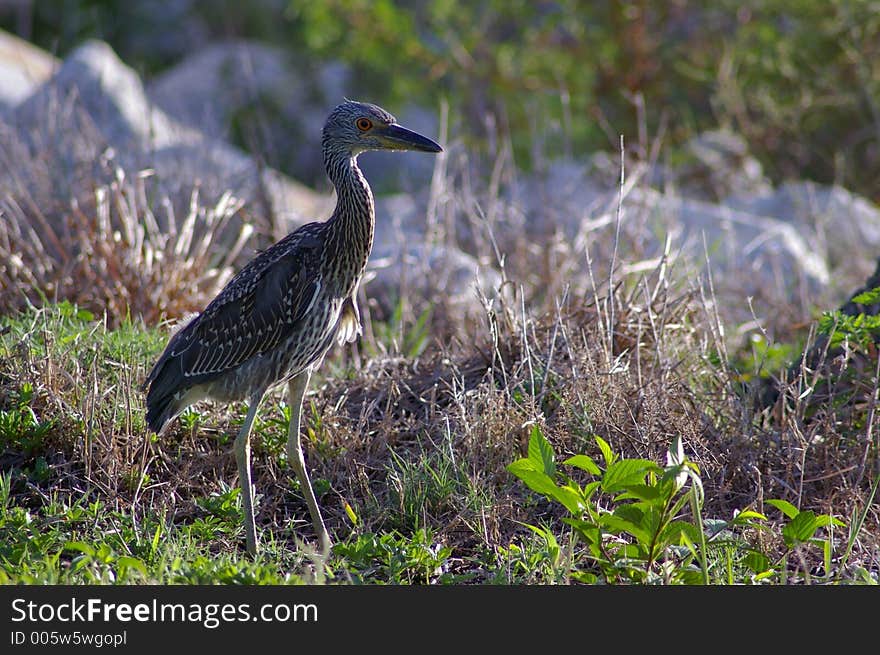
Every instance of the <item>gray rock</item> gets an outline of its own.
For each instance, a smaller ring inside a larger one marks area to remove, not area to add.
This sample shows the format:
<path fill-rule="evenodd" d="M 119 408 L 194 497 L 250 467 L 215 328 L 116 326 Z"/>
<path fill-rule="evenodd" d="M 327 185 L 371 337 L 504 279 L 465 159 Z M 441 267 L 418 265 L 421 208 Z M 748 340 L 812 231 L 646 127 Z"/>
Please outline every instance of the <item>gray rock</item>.
<path fill-rule="evenodd" d="M 329 110 L 350 93 L 354 83 L 350 69 L 340 62 L 314 63 L 292 58 L 286 50 L 242 40 L 215 44 L 197 52 L 157 77 L 148 87 L 148 96 L 171 117 L 214 138 L 235 142 L 273 166 L 312 186 L 327 185 L 320 146 L 322 125 Z M 370 153 L 361 159 L 361 166 L 377 193 L 393 190 L 419 188 L 430 181 L 433 164 L 432 158 L 411 161 L 391 153 Z M 398 116 L 402 123 L 427 135 L 436 135 L 437 123 L 433 113 L 415 106 L 408 106 Z M 376 102 L 377 98 L 358 98 Z"/>
<path fill-rule="evenodd" d="M 155 148 L 199 140 L 199 134 L 174 122 L 148 102 L 138 75 L 122 63 L 107 43 L 92 40 L 85 43 L 70 54 L 54 76 L 17 107 L 13 113 L 16 122 L 22 124 L 38 122 L 48 123 L 58 110 L 74 105 L 88 115 L 108 143 L 121 150 Z"/>
<path fill-rule="evenodd" d="M 811 236 L 818 252 L 826 258 L 831 268 L 836 271 L 846 271 L 847 277 L 851 272 L 854 282 L 863 279 L 871 269 L 880 247 L 880 208 L 868 200 L 837 186 L 825 186 L 810 182 L 789 182 L 770 192 L 758 195 L 733 195 L 723 200 L 726 206 L 757 215 L 773 218 L 790 225 L 801 234 Z"/>
<path fill-rule="evenodd" d="M 495 269 L 455 246 L 448 243 L 437 243 L 431 235 L 433 227 L 426 224 L 426 211 L 428 196 L 426 191 L 419 194 L 400 194 L 376 198 L 377 223 L 372 256 L 368 266 L 367 291 L 370 298 L 376 299 L 383 311 L 390 314 L 397 300 L 403 294 L 437 305 L 443 305 L 459 315 L 477 317 L 483 313 L 480 295 L 490 299 L 496 297 L 501 286 L 501 276 Z"/>
<path fill-rule="evenodd" d="M 510 203 L 513 214 L 507 214 L 515 223 L 522 222 L 522 227 L 527 234 L 536 237 L 544 236 L 560 231 L 568 239 L 574 239 L 584 226 L 607 208 L 617 194 L 615 188 L 602 187 L 590 176 L 587 165 L 571 161 L 556 161 L 548 164 L 547 169 L 541 173 L 520 177 L 510 187 L 505 199 Z M 522 213 L 520 217 L 513 218 L 517 211 Z"/>
<path fill-rule="evenodd" d="M 235 142 L 259 155 L 269 164 L 283 167 L 300 179 L 312 183 L 324 177 L 320 146 L 320 130 L 329 107 L 341 100 L 347 87 L 348 70 L 340 64 L 325 65 L 316 70 L 296 69 L 285 51 L 254 42 L 236 41 L 215 44 L 197 52 L 156 78 L 148 87 L 149 97 L 170 116 L 210 137 Z"/>
<path fill-rule="evenodd" d="M 684 151 L 690 154 L 691 160 L 680 166 L 676 173 L 677 186 L 690 195 L 716 200 L 733 194 L 750 195 L 770 192 L 772 187 L 768 179 L 764 176 L 763 168 L 758 160 L 751 156 L 744 138 L 726 129 L 718 129 L 701 133 L 689 141 L 685 146 Z"/>
<path fill-rule="evenodd" d="M 427 198 L 425 193 L 418 196 L 406 194 L 398 194 L 376 197 L 376 225 L 374 239 L 374 250 L 382 251 L 402 247 L 410 243 L 423 241 L 427 238 L 426 212 Z"/>
<path fill-rule="evenodd" d="M 677 150 L 678 160 L 674 167 L 665 164 L 662 159 L 644 171 L 646 184 L 654 188 L 668 190 L 673 189 L 682 195 L 701 200 L 718 201 L 730 195 L 758 195 L 772 192 L 772 185 L 764 173 L 761 163 L 749 153 L 747 143 L 743 137 L 725 128 L 721 128 L 697 134 Z M 616 186 L 619 178 L 619 153 L 597 152 L 589 158 L 589 174 L 604 186 Z M 627 166 L 629 174 L 635 163 L 628 161 Z"/>
<path fill-rule="evenodd" d="M 49 78 L 59 62 L 48 53 L 12 35 L 0 30 L 0 112 L 10 109 L 30 95 L 36 87 Z"/>
<path fill-rule="evenodd" d="M 455 248 L 421 242 L 411 242 L 398 246 L 382 245 L 374 248 L 368 267 L 365 283 L 368 296 L 379 304 L 383 314 L 388 315 L 393 311 L 399 298 L 418 299 L 431 305 L 444 307 L 454 316 L 475 318 L 482 315 L 484 311 L 480 297 L 493 298 L 500 292 L 501 275 L 490 267 L 481 265 L 475 258 Z"/>
<path fill-rule="evenodd" d="M 627 216 L 642 212 L 647 212 L 648 223 L 676 237 L 676 243 L 690 262 L 700 266 L 705 262 L 705 251 L 709 252 L 709 260 L 714 272 L 732 271 L 746 274 L 738 277 L 756 290 L 780 285 L 787 288 L 793 281 L 804 281 L 818 288 L 827 284 L 830 278 L 829 267 L 809 237 L 786 222 L 695 199 L 679 197 L 649 189 L 635 188 L 627 197 L 624 204 Z"/>
<path fill-rule="evenodd" d="M 14 172 L 20 186 L 41 191 L 36 197 L 55 196 L 55 202 L 63 205 L 72 197 L 112 178 L 116 165 L 128 170 L 153 169 L 162 194 L 168 195 L 177 214 L 187 212 L 193 187 L 199 186 L 203 202 L 212 203 L 227 191 L 243 200 L 250 219 L 256 223 L 264 241 L 277 238 L 327 204 L 325 197 L 270 169 L 261 166 L 239 149 L 175 121 L 148 100 L 138 75 L 124 65 L 105 43 L 90 40 L 71 54 L 55 75 L 10 113 L 10 127 L 0 145 L 4 153 L 17 152 L 23 168 Z M 237 225 L 230 225 L 229 235 L 237 235 Z"/>

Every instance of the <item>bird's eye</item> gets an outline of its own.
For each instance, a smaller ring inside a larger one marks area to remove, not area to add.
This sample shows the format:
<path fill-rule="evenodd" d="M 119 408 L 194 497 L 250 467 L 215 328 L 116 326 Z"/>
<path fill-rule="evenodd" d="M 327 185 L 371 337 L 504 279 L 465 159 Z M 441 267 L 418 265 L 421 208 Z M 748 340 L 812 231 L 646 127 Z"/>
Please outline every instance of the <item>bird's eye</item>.
<path fill-rule="evenodd" d="M 371 120 L 362 117 L 356 120 L 356 125 L 359 130 L 364 132 L 372 128 L 373 124 Z"/>

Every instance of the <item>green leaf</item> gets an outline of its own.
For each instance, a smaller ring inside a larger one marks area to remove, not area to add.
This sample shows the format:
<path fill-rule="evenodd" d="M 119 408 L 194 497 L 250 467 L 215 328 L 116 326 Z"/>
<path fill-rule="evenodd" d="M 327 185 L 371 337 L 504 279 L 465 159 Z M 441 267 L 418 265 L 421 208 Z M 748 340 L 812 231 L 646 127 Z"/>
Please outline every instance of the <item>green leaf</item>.
<path fill-rule="evenodd" d="M 543 473 L 542 467 L 534 461 L 526 458 L 521 458 L 506 466 L 507 470 L 521 479 L 520 472 L 539 472 Z"/>
<path fill-rule="evenodd" d="M 800 511 L 793 505 L 787 501 L 779 499 L 770 499 L 765 501 L 768 504 L 778 509 L 786 516 L 790 519 L 792 519 L 798 515 Z"/>
<path fill-rule="evenodd" d="M 686 535 L 692 542 L 694 537 L 699 538 L 694 526 L 684 521 L 672 521 L 665 526 L 661 531 L 658 540 L 664 547 L 670 545 L 677 545 L 683 541 L 681 536 Z"/>
<path fill-rule="evenodd" d="M 864 305 L 872 305 L 880 302 L 880 287 L 878 287 L 856 295 L 852 298 L 852 302 Z"/>
<path fill-rule="evenodd" d="M 116 559 L 116 564 L 121 570 L 130 569 L 134 569 L 146 576 L 147 574 L 147 569 L 144 563 L 140 559 L 129 556 L 121 556 Z"/>
<path fill-rule="evenodd" d="M 566 486 L 561 487 L 557 486 L 548 494 L 554 499 L 561 503 L 572 514 L 579 515 L 583 508 L 580 495 L 570 487 Z"/>
<path fill-rule="evenodd" d="M 602 472 L 592 459 L 586 455 L 580 454 L 571 457 L 564 461 L 563 464 L 576 467 L 597 476 L 601 476 Z"/>
<path fill-rule="evenodd" d="M 700 531 L 698 527 L 692 523 L 684 521 L 680 521 L 676 523 L 681 523 L 680 527 L 682 534 L 686 536 L 686 538 L 694 543 L 700 542 Z"/>
<path fill-rule="evenodd" d="M 751 510 L 742 510 L 731 521 L 731 525 L 748 524 L 750 519 L 764 521 L 768 520 L 766 516 L 758 512 Z"/>
<path fill-rule="evenodd" d="M 551 445 L 545 437 L 539 427 L 536 425 L 532 427 L 528 447 L 528 459 L 540 464 L 542 470 L 548 476 L 553 477 L 556 471 L 555 464 L 555 455 Z"/>
<path fill-rule="evenodd" d="M 639 525 L 621 517 L 611 514 L 605 514 L 599 517 L 599 523 L 609 531 L 618 534 L 625 532 L 635 537 L 641 544 L 647 544 L 651 541 L 649 533 Z"/>
<path fill-rule="evenodd" d="M 605 492 L 625 491 L 629 485 L 637 485 L 644 484 L 645 476 L 652 471 L 660 471 L 659 466 L 650 460 L 640 459 L 625 459 L 610 464 L 606 470 L 602 480 L 602 487 Z"/>
<path fill-rule="evenodd" d="M 632 504 L 622 504 L 615 507 L 613 514 L 618 517 L 620 517 L 644 527 L 645 523 L 644 519 L 645 515 L 645 511 L 634 503 Z"/>
<path fill-rule="evenodd" d="M 595 439 L 599 448 L 603 455 L 606 465 L 606 467 L 611 465 L 615 461 L 616 457 L 608 443 L 598 435 L 595 435 Z"/>
<path fill-rule="evenodd" d="M 816 515 L 817 527 L 826 527 L 832 524 L 839 527 L 846 527 L 846 524 L 840 520 L 832 516 L 826 514 L 822 514 L 817 516 Z"/>
<path fill-rule="evenodd" d="M 819 526 L 815 514 L 811 511 L 800 511 L 788 524 L 783 527 L 783 537 L 786 544 L 791 547 L 799 543 L 806 542 L 812 537 Z"/>
<path fill-rule="evenodd" d="M 523 458 L 508 465 L 507 470 L 516 476 L 532 490 L 560 503 L 572 514 L 579 515 L 583 508 L 583 503 L 581 493 L 569 486 L 560 486 L 540 468 L 541 464 L 533 459 L 527 459 Z"/>
<path fill-rule="evenodd" d="M 515 475 L 533 491 L 553 497 L 558 488 L 554 481 L 548 476 L 542 472 L 529 468 L 521 468 L 514 470 L 515 463 L 508 466 L 508 469 Z"/>
<path fill-rule="evenodd" d="M 626 492 L 617 497 L 618 499 L 635 498 L 651 502 L 656 500 L 660 497 L 661 492 L 657 485 L 635 484 L 626 486 Z"/>
<path fill-rule="evenodd" d="M 162 531 L 162 523 L 157 523 L 156 530 L 155 530 L 151 544 L 151 557 L 154 556 L 157 551 Z"/>
<path fill-rule="evenodd" d="M 770 561 L 765 555 L 757 551 L 750 551 L 743 560 L 744 564 L 754 573 L 759 574 L 767 572 L 770 568 Z"/>
<path fill-rule="evenodd" d="M 716 519 L 708 518 L 703 520 L 706 535 L 710 540 L 716 537 L 728 528 L 733 524 L 721 519 Z"/>
<path fill-rule="evenodd" d="M 90 545 L 81 541 L 70 541 L 65 543 L 64 550 L 71 550 L 80 552 L 90 557 L 94 557 L 97 551 Z"/>
<path fill-rule="evenodd" d="M 548 529 L 540 528 L 533 525 L 524 523 L 523 525 L 534 532 L 536 534 L 544 539 L 549 549 L 554 557 L 558 556 L 559 548 L 558 542 L 552 532 Z"/>
<path fill-rule="evenodd" d="M 575 581 L 587 585 L 592 585 L 596 584 L 598 580 L 598 576 L 594 573 L 579 571 L 571 571 L 571 578 Z"/>
<path fill-rule="evenodd" d="M 596 544 L 601 543 L 601 534 L 599 526 L 596 524 L 585 520 L 572 518 L 562 518 L 563 523 L 570 525 L 587 544 Z"/>
<path fill-rule="evenodd" d="M 700 570 L 692 568 L 677 568 L 674 573 L 674 579 L 678 582 L 682 584 L 694 586 L 698 585 L 707 584 L 704 579 L 703 574 Z"/>

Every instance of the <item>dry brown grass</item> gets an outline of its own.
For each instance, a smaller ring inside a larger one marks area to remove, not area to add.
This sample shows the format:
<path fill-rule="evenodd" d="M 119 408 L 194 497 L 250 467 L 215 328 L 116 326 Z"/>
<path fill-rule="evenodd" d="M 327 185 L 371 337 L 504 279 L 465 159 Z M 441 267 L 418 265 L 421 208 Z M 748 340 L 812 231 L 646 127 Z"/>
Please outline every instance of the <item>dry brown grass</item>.
<path fill-rule="evenodd" d="M 438 542 L 454 546 L 460 558 L 509 544 L 522 529 L 520 523 L 559 519 L 564 513 L 543 501 L 536 504 L 504 468 L 524 452 L 530 425 L 539 424 L 561 457 L 583 452 L 598 455 L 591 435 L 602 435 L 620 454 L 661 460 L 673 437 L 682 436 L 688 456 L 700 466 L 706 493 L 705 516 L 727 518 L 745 507 L 772 512 L 762 501 L 781 497 L 801 507 L 846 518 L 864 499 L 875 471 L 869 434 L 840 424 L 858 413 L 860 404 L 810 406 L 795 382 L 774 412 L 752 415 L 748 397 L 738 391 L 734 376 L 712 364 L 703 327 L 705 308 L 696 292 L 670 299 L 659 295 L 651 305 L 620 296 L 612 346 L 603 310 L 591 299 L 571 296 L 556 314 L 524 321 L 500 308 L 487 314 L 488 327 L 472 343 L 430 347 L 424 357 L 374 359 L 343 377 L 327 375 L 309 398 L 307 457 L 314 479 L 326 480 L 331 490 L 321 500 L 329 527 L 339 540 L 354 532 L 410 531 L 419 525 L 431 527 Z M 230 442 L 242 417 L 241 407 L 207 409 L 192 431 L 179 424 L 162 443 L 146 440 L 141 416 L 142 400 L 134 390 L 149 361 L 149 352 L 132 353 L 112 387 L 102 380 L 107 364 L 96 357 L 86 362 L 46 346 L 46 358 L 20 354 L 3 365 L 3 385 L 8 391 L 28 379 L 38 388 L 37 413 L 65 417 L 55 428 L 46 453 L 55 473 L 52 488 L 69 493 L 92 488 L 126 512 L 160 511 L 177 523 L 203 514 L 194 501 L 236 481 Z M 266 529 L 279 531 L 290 524 L 308 532 L 303 504 L 292 491 L 290 473 L 279 459 L 284 433 L 276 395 L 263 406 L 255 444 L 256 486 L 262 497 L 257 521 Z M 443 465 L 454 461 L 455 492 L 439 498 L 426 497 L 416 516 L 406 506 L 409 485 L 421 483 L 412 469 Z M 859 546 L 858 558 L 868 567 L 877 566 L 877 514 L 871 512 Z M 345 504 L 354 508 L 360 520 L 356 530 L 346 515 Z M 6 454 L 3 465 L 16 465 Z"/>
<path fill-rule="evenodd" d="M 105 313 L 113 326 L 126 316 L 142 317 L 149 323 L 200 309 L 228 280 L 242 253 L 249 254 L 253 247 L 254 224 L 261 225 L 240 199 L 227 192 L 206 204 L 200 199 L 198 174 L 193 173 L 188 197 L 169 197 L 152 170 L 125 170 L 89 115 L 77 103 L 75 93 L 39 111 L 27 133 L 0 122 L 0 292 L 0 315 L 34 305 L 69 300 L 100 315 Z"/>

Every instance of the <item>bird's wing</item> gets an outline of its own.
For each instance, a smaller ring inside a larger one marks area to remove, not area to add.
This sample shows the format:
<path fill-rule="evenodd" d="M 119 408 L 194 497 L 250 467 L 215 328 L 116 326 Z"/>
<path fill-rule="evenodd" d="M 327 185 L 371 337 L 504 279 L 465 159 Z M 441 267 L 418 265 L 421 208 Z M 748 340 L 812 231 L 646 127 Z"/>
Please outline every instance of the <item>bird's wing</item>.
<path fill-rule="evenodd" d="M 202 313 L 169 344 L 169 358 L 179 358 L 182 375 L 193 381 L 209 378 L 240 365 L 255 355 L 269 352 L 307 316 L 319 293 L 321 282 L 318 263 L 321 241 L 319 233 L 301 228 L 258 256 L 236 275 Z"/>

